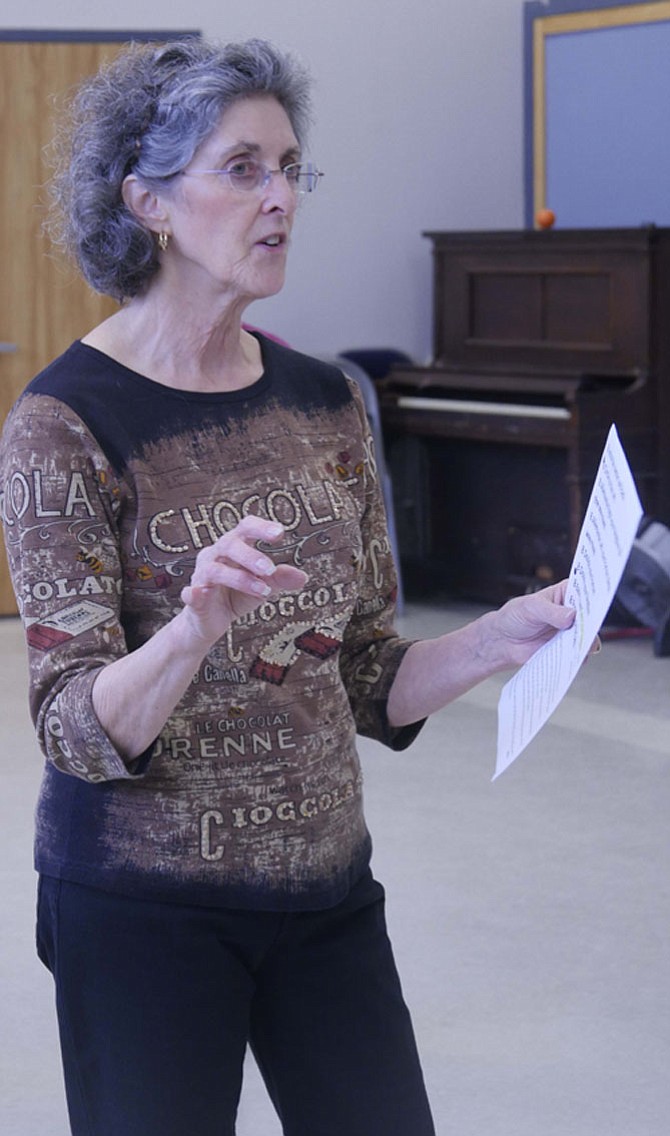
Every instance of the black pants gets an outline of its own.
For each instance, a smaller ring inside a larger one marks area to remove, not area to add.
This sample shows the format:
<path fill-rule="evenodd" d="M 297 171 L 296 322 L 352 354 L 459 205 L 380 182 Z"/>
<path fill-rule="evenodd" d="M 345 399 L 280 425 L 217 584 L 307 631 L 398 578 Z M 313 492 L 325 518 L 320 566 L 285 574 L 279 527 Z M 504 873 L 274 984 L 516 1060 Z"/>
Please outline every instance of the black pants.
<path fill-rule="evenodd" d="M 435 1136 L 410 1021 L 404 1002 L 385 926 L 383 888 L 368 874 L 339 906 L 326 911 L 292 914 L 244 912 L 140 901 L 42 877 L 38 909 L 38 951 L 54 976 L 68 1105 L 73 1136 L 234 1136 L 245 1049 L 249 1041 L 286 1136 Z"/>

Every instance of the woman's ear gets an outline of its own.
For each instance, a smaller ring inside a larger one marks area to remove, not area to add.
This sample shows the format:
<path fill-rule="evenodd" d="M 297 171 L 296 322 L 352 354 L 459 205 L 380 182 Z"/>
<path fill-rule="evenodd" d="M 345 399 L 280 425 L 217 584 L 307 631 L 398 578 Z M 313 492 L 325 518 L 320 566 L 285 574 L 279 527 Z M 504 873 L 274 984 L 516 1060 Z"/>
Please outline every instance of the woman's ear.
<path fill-rule="evenodd" d="M 164 203 L 156 193 L 150 190 L 133 174 L 129 174 L 122 183 L 122 196 L 127 207 L 140 223 L 152 232 L 165 232 L 168 218 Z"/>

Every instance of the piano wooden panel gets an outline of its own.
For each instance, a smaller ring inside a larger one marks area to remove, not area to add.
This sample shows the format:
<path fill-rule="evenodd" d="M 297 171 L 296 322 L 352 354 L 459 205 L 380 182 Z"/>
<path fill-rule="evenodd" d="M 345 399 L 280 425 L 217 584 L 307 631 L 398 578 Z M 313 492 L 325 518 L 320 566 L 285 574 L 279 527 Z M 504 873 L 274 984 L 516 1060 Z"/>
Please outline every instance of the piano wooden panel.
<path fill-rule="evenodd" d="M 400 548 L 408 591 L 434 586 L 449 593 L 498 602 L 515 592 L 561 578 L 568 570 L 607 432 L 616 422 L 646 511 L 670 524 L 670 335 L 670 229 L 643 228 L 621 230 L 479 233 L 428 233 L 434 252 L 434 362 L 425 367 L 399 367 L 380 385 L 380 402 L 388 456 L 394 481 Z"/>

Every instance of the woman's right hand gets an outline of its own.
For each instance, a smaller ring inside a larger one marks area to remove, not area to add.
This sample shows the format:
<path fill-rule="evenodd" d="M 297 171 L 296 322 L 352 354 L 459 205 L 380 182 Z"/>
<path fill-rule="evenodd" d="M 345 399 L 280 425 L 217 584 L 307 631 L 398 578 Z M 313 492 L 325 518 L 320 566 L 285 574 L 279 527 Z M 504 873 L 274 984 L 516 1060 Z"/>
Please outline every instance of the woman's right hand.
<path fill-rule="evenodd" d="M 256 547 L 258 541 L 270 546 L 284 534 L 282 526 L 257 517 L 249 516 L 198 554 L 192 578 L 181 594 L 184 606 L 179 613 L 139 647 L 100 669 L 93 686 L 93 703 L 99 722 L 118 751 L 127 760 L 134 759 L 151 745 L 192 681 L 194 673 L 209 650 L 228 630 L 233 622 L 258 607 L 270 595 L 303 587 L 308 577 L 303 571 L 288 565 L 278 565 Z M 137 692 L 141 687 L 144 696 L 138 699 Z"/>
<path fill-rule="evenodd" d="M 280 524 L 250 514 L 198 555 L 190 583 L 180 592 L 190 627 L 198 638 L 212 645 L 227 631 L 233 622 L 252 611 L 271 595 L 302 588 L 308 579 L 305 572 L 291 565 L 277 564 L 257 547 L 258 542 L 273 545 L 285 532 Z"/>

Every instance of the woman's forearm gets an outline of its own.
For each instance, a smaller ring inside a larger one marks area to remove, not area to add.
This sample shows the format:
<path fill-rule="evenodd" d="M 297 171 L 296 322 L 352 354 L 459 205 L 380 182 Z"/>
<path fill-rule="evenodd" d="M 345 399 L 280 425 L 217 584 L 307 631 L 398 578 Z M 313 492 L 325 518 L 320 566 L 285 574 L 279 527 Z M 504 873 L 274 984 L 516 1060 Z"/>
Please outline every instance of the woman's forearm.
<path fill-rule="evenodd" d="M 101 725 L 114 745 L 127 761 L 137 757 L 154 741 L 187 689 L 206 654 L 236 620 L 255 609 L 268 596 L 304 586 L 307 578 L 303 571 L 290 565 L 276 564 L 256 547 L 256 541 L 276 542 L 284 531 L 280 525 L 254 516 L 249 516 L 198 554 L 191 582 L 181 591 L 183 609 L 141 647 L 103 668 L 93 685 L 93 705 Z"/>
<path fill-rule="evenodd" d="M 404 656 L 389 694 L 387 710 L 390 723 L 396 728 L 421 720 L 452 701 L 491 675 L 523 664 L 559 631 L 569 628 L 575 619 L 574 609 L 564 606 L 565 581 L 536 593 L 515 598 L 496 611 L 489 612 L 461 628 L 437 638 L 413 643 Z"/>
<path fill-rule="evenodd" d="M 93 705 L 100 724 L 121 755 L 129 761 L 141 754 L 152 744 L 190 684 L 209 646 L 205 641 L 195 639 L 186 625 L 186 612 L 181 612 L 141 647 L 104 667 L 99 673 L 93 687 Z"/>
<path fill-rule="evenodd" d="M 439 637 L 415 642 L 407 651 L 400 665 L 388 698 L 388 718 L 395 728 L 421 720 L 459 697 L 498 669 L 482 653 L 482 644 L 485 639 L 485 632 L 479 619 L 462 628 Z"/>

